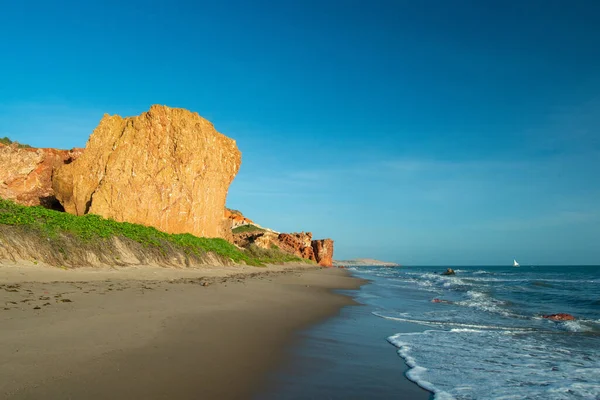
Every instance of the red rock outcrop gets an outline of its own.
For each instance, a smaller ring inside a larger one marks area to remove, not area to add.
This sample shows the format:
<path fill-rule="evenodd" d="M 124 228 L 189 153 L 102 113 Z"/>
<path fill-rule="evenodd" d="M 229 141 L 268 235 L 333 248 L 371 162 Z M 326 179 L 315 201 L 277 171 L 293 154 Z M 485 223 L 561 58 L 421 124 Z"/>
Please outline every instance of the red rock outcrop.
<path fill-rule="evenodd" d="M 312 233 L 308 232 L 294 233 L 278 233 L 264 231 L 262 232 L 249 232 L 239 233 L 234 235 L 234 243 L 241 247 L 246 247 L 253 244 L 262 248 L 269 249 L 274 245 L 283 251 L 296 256 L 314 261 L 320 265 L 329 267 L 333 265 L 333 240 L 329 239 L 316 240 L 312 240 Z"/>
<path fill-rule="evenodd" d="M 240 212 L 226 208 L 225 207 L 224 214 L 224 218 L 229 221 L 230 229 L 233 229 L 240 226 L 254 224 L 253 221 L 243 216 Z"/>
<path fill-rule="evenodd" d="M 315 261 L 314 253 L 311 245 L 312 233 L 308 232 L 307 233 L 301 232 L 303 233 L 282 233 L 278 235 L 278 246 L 283 250 L 299 257 L 309 259 Z"/>
<path fill-rule="evenodd" d="M 542 315 L 542 318 L 549 319 L 555 321 L 566 321 L 575 320 L 575 317 L 569 314 L 565 313 L 557 313 L 559 314 Z"/>
<path fill-rule="evenodd" d="M 217 132 L 211 123 L 197 114 L 187 110 L 155 105 L 148 111 L 138 116 L 125 118 L 105 115 L 90 137 L 83 154 L 75 161 L 58 169 L 53 178 L 53 186 L 56 196 L 67 212 L 79 215 L 91 213 L 116 220 L 147 225 L 169 233 L 188 233 L 205 237 L 227 237 L 231 235 L 229 223 L 224 217 L 225 202 L 229 186 L 237 173 L 241 163 L 241 154 L 233 140 Z"/>
<path fill-rule="evenodd" d="M 24 148 L 15 143 L 10 145 L 0 144 L 0 198 L 12 200 L 20 204 L 28 206 L 36 206 L 41 205 L 48 208 L 55 208 L 61 205 L 57 203 L 52 185 L 52 177 L 56 169 L 65 164 L 71 163 L 82 153 L 82 149 L 62 150 L 47 148 Z"/>
<path fill-rule="evenodd" d="M 315 260 L 319 265 L 329 267 L 333 266 L 333 240 L 329 239 L 323 239 L 319 240 L 313 240 L 311 243 L 313 249 Z"/>
<path fill-rule="evenodd" d="M 434 298 L 430 301 L 433 303 L 438 303 L 449 304 L 453 304 L 453 302 L 451 301 L 441 299 L 437 298 Z"/>

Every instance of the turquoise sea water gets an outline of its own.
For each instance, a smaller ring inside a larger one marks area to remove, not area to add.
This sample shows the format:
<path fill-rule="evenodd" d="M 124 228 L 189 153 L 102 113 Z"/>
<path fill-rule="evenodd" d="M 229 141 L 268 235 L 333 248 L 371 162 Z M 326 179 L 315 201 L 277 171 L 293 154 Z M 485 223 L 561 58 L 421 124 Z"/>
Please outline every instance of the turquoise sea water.
<path fill-rule="evenodd" d="M 410 267 L 396 268 L 368 267 L 351 269 L 354 275 L 372 280 L 358 293 L 357 300 L 369 306 L 374 317 L 397 322 L 399 326 L 414 325 L 418 332 L 406 332 L 405 328 L 390 333 L 388 339 L 409 367 L 406 376 L 420 386 L 434 393 L 436 399 L 600 399 L 600 267 L 556 266 L 523 266 L 519 268 L 509 267 L 455 267 L 456 276 L 442 276 L 443 267 Z M 541 314 L 568 313 L 577 317 L 576 321 L 556 322 L 541 318 Z M 431 302 L 435 298 L 445 302 Z"/>

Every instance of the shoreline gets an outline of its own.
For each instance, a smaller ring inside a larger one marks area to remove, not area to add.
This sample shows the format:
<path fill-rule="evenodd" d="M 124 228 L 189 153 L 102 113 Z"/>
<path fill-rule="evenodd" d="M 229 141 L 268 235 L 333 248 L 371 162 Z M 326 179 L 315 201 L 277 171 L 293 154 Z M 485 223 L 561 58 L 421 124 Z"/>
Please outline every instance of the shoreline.
<path fill-rule="evenodd" d="M 364 282 L 359 290 L 348 293 L 361 307 L 343 307 L 338 314 L 311 326 L 296 335 L 298 339 L 288 350 L 288 357 L 271 377 L 271 385 L 258 398 L 265 400 L 302 400 L 308 398 L 327 398 L 331 399 L 362 398 L 376 399 L 403 398 L 425 400 L 433 398 L 434 394 L 411 380 L 405 375 L 410 368 L 398 353 L 398 349 L 386 339 L 398 332 L 420 332 L 427 329 L 417 325 L 384 319 L 372 314 L 380 307 L 370 301 L 373 290 L 377 285 L 377 280 L 367 276 L 357 276 L 353 270 L 346 270 L 354 277 Z"/>
<path fill-rule="evenodd" d="M 268 383 L 267 375 L 285 359 L 285 350 L 293 341 L 296 333 L 338 313 L 342 307 L 356 303 L 348 296 L 333 292 L 337 289 L 358 289 L 364 282 L 337 268 L 324 269 L 305 265 L 271 266 L 267 268 L 245 267 L 211 267 L 180 270 L 161 268 L 136 268 L 63 270 L 32 265 L 0 264 L 0 293 L 4 310 L 0 311 L 0 352 L 3 362 L 0 366 L 0 394 L 9 399 L 40 398 L 54 399 L 65 398 L 144 398 L 149 399 L 184 398 L 248 398 L 263 390 Z"/>

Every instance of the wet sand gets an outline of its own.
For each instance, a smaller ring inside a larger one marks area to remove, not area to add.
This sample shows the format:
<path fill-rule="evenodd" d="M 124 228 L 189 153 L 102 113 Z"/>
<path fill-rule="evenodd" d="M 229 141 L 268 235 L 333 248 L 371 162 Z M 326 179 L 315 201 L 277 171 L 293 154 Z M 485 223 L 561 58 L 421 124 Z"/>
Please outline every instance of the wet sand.
<path fill-rule="evenodd" d="M 133 398 L 154 399 L 232 399 L 249 398 L 264 390 L 269 372 L 282 363 L 286 347 L 292 340 L 295 332 L 338 313 L 342 306 L 354 304 L 350 297 L 334 293 L 332 289 L 357 289 L 363 282 L 338 269 L 317 269 L 304 266 L 259 268 L 245 267 L 220 267 L 185 270 L 157 268 L 128 268 L 116 270 L 81 270 L 67 271 L 30 265 L 0 265 L 0 397 L 10 399 L 129 399 Z"/>
<path fill-rule="evenodd" d="M 284 363 L 270 374 L 270 385 L 255 399 L 266 400 L 299 400 L 314 399 L 347 400 L 369 399 L 378 400 L 396 399 L 401 400 L 427 400 L 433 398 L 432 394 L 416 385 L 405 377 L 408 368 L 405 362 L 398 354 L 396 348 L 387 341 L 387 337 L 395 333 L 422 332 L 424 328 L 417 325 L 384 319 L 372 315 L 378 308 L 366 302 L 356 307 L 344 307 L 338 315 L 312 326 L 296 335 L 299 339 L 294 345 L 288 348 L 288 356 Z M 363 285 L 359 292 L 353 291 L 352 295 L 361 301 L 361 294 L 368 290 L 371 284 Z"/>

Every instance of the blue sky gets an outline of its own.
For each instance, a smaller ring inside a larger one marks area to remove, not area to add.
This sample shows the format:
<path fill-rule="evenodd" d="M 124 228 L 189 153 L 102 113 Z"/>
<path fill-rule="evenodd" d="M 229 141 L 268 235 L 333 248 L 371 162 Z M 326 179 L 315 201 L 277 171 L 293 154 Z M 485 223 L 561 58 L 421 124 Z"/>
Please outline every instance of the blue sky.
<path fill-rule="evenodd" d="M 318 237 L 332 237 L 336 242 L 336 258 L 372 257 L 412 264 L 511 264 L 513 256 L 523 264 L 600 264 L 600 27 L 600 6 L 594 1 L 286 1 L 160 2 L 147 0 L 122 2 L 39 1 L 7 2 L 0 13 L 0 134 L 35 146 L 68 148 L 83 145 L 103 114 L 137 115 L 156 103 L 193 110 L 213 122 L 219 131 L 237 140 L 243 155 L 243 165 L 230 190 L 228 204 L 262 224 L 281 231 L 312 231 Z"/>

